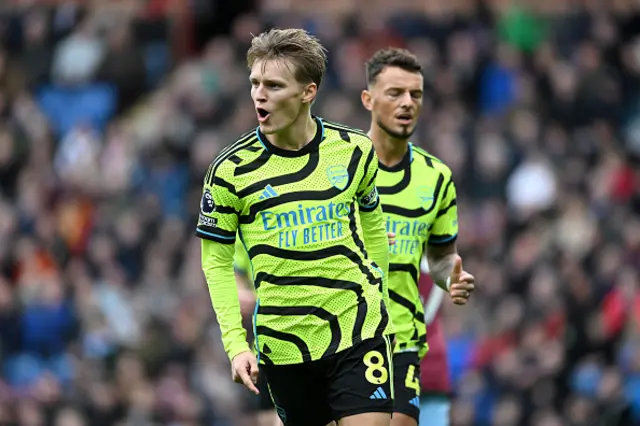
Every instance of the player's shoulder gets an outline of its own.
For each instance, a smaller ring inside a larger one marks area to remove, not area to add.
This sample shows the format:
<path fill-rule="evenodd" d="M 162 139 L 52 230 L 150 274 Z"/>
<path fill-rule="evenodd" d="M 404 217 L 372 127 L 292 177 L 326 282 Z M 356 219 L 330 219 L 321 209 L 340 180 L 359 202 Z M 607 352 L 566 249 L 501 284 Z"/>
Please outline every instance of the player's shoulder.
<path fill-rule="evenodd" d="M 260 142 L 258 134 L 255 127 L 243 134 L 233 142 L 224 147 L 213 160 L 210 164 L 207 174 L 206 179 L 210 180 L 214 175 L 221 178 L 233 176 L 235 169 L 260 153 L 264 150 L 264 146 Z"/>
<path fill-rule="evenodd" d="M 441 160 L 427 151 L 422 148 L 416 146 L 412 144 L 411 147 L 415 158 L 424 163 L 427 167 L 435 170 L 441 174 L 446 178 L 451 177 L 452 173 L 451 169 Z"/>
<path fill-rule="evenodd" d="M 372 142 L 366 133 L 363 131 L 344 124 L 322 119 L 322 123 L 324 127 L 326 139 L 340 140 L 356 144 L 362 148 L 368 148 L 372 146 Z"/>

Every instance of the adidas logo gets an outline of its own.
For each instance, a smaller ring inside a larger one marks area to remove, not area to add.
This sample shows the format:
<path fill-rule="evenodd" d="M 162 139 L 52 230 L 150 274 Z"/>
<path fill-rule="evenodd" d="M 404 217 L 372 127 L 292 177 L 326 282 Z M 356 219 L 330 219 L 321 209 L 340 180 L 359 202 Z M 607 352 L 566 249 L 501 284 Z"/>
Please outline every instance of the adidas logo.
<path fill-rule="evenodd" d="M 409 401 L 410 404 L 418 408 L 420 407 L 420 398 L 417 396 L 415 397 Z"/>
<path fill-rule="evenodd" d="M 370 396 L 370 399 L 374 400 L 378 400 L 387 399 L 387 396 L 383 388 L 382 387 L 378 387 L 374 393 Z"/>
<path fill-rule="evenodd" d="M 278 195 L 278 193 L 274 190 L 270 184 L 268 184 L 263 191 L 259 198 L 259 200 L 263 200 L 271 198 L 279 196 Z"/>

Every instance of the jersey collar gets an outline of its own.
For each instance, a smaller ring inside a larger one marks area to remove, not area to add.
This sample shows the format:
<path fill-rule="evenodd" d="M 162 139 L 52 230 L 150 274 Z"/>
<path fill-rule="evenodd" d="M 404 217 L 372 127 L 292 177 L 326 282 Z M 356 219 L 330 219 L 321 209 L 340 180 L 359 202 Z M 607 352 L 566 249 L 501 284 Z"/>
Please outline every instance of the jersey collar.
<path fill-rule="evenodd" d="M 394 172 L 398 172 L 404 170 L 409 167 L 413 159 L 413 147 L 412 143 L 408 143 L 408 147 L 407 151 L 403 157 L 400 162 L 399 162 L 393 166 L 389 167 L 379 162 L 379 169 L 384 171 L 393 173 Z"/>
<path fill-rule="evenodd" d="M 321 118 L 312 115 L 317 124 L 317 130 L 315 135 L 311 141 L 302 148 L 298 150 L 287 150 L 276 146 L 269 142 L 265 135 L 260 130 L 259 125 L 256 129 L 256 134 L 260 142 L 269 153 L 284 157 L 300 157 L 306 155 L 315 150 L 316 150 L 324 138 L 324 126 Z"/>

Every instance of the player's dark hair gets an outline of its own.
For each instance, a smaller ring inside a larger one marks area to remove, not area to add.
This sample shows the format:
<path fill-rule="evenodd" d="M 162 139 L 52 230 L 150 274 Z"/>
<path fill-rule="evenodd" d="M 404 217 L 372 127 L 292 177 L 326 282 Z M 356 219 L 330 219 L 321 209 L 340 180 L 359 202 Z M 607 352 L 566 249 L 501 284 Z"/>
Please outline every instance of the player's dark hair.
<path fill-rule="evenodd" d="M 272 29 L 253 38 L 247 54 L 247 63 L 250 70 L 256 61 L 285 59 L 290 61 L 296 66 L 295 75 L 298 81 L 305 84 L 312 82 L 319 86 L 326 70 L 327 52 L 318 39 L 302 29 Z"/>
<path fill-rule="evenodd" d="M 374 83 L 378 75 L 387 67 L 397 67 L 409 72 L 422 73 L 422 67 L 416 56 L 406 49 L 396 48 L 379 49 L 365 64 L 365 70 L 368 85 Z"/>

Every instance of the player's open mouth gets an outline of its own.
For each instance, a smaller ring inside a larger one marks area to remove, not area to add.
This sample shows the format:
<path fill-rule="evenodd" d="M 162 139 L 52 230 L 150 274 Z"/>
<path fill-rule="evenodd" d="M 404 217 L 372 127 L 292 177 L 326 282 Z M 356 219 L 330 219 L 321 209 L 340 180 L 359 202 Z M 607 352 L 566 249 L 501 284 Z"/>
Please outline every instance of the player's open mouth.
<path fill-rule="evenodd" d="M 270 114 L 270 112 L 262 108 L 256 108 L 256 110 L 259 122 L 263 122 L 267 120 L 269 118 Z"/>
<path fill-rule="evenodd" d="M 396 116 L 396 119 L 402 124 L 406 125 L 411 124 L 413 120 L 413 116 L 411 114 L 407 113 L 403 113 Z"/>

